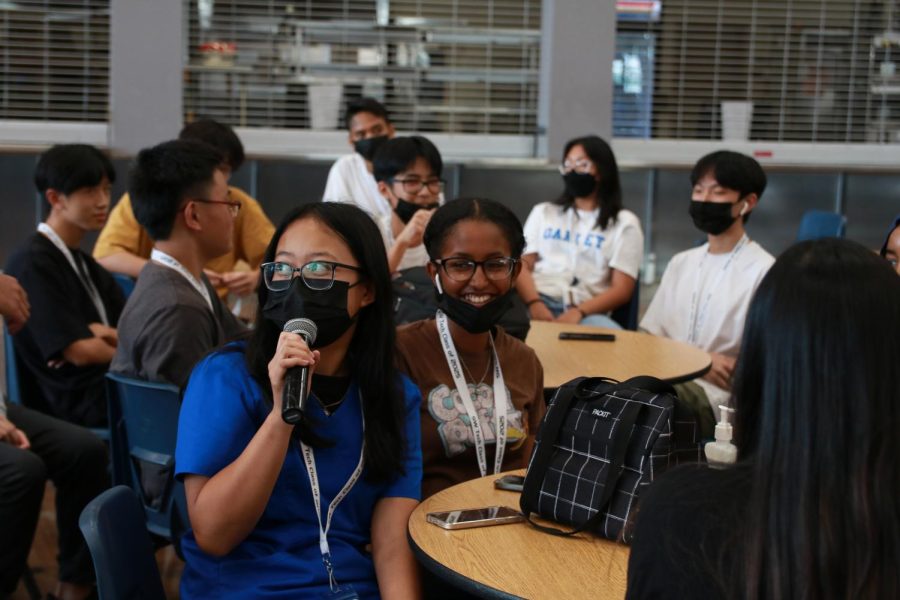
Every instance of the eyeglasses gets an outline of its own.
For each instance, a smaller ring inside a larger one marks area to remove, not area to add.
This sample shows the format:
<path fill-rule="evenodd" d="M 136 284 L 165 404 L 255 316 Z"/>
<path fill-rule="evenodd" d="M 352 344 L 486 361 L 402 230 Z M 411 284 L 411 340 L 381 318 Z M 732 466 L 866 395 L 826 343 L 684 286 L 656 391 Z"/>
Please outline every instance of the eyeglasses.
<path fill-rule="evenodd" d="M 242 204 L 242 203 L 238 201 L 226 200 L 216 200 L 200 198 L 194 198 L 193 201 L 202 203 L 215 204 L 223 204 L 228 206 L 231 213 L 234 218 L 239 214 Z"/>
<path fill-rule="evenodd" d="M 581 174 L 589 173 L 593 164 L 589 159 L 581 159 L 576 161 L 566 161 L 558 167 L 560 173 L 564 175 L 570 172 L 575 172 Z"/>
<path fill-rule="evenodd" d="M 464 283 L 473 277 L 477 268 L 481 267 L 488 280 L 501 280 L 509 277 L 519 259 L 509 257 L 498 257 L 482 261 L 478 261 L 462 258 L 437 259 L 432 261 L 436 265 L 440 266 L 451 280 Z"/>
<path fill-rule="evenodd" d="M 436 178 L 432 179 L 424 180 L 417 178 L 407 178 L 405 179 L 391 179 L 391 183 L 401 183 L 405 192 L 411 195 L 418 194 L 425 186 L 432 194 L 437 194 L 442 191 L 445 183 L 444 180 Z"/>
<path fill-rule="evenodd" d="M 261 268 L 265 284 L 268 289 L 274 291 L 283 291 L 289 288 L 297 273 L 306 287 L 312 290 L 321 291 L 330 289 L 333 285 L 337 268 L 344 268 L 361 274 L 362 270 L 358 267 L 330 261 L 317 260 L 309 262 L 299 267 L 294 267 L 290 264 L 282 262 L 276 262 L 262 263 Z"/>

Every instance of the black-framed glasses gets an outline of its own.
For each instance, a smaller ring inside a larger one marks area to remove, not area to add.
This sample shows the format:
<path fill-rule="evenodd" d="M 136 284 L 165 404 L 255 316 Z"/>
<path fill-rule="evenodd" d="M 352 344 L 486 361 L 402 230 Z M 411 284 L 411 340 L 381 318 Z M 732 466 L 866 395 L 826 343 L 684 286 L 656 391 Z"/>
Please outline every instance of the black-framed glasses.
<path fill-rule="evenodd" d="M 425 180 L 414 178 L 404 178 L 406 179 L 393 178 L 389 181 L 393 183 L 398 183 L 402 184 L 404 191 L 408 194 L 413 195 L 418 194 L 425 186 L 432 194 L 439 194 L 443 189 L 446 182 L 442 179 L 437 178 Z"/>
<path fill-rule="evenodd" d="M 242 204 L 241 202 L 233 200 L 215 200 L 203 198 L 193 198 L 192 200 L 196 202 L 211 204 L 223 204 L 228 206 L 232 216 L 236 217 L 239 214 Z"/>
<path fill-rule="evenodd" d="M 476 269 L 480 266 L 488 280 L 501 280 L 510 276 L 518 260 L 511 257 L 500 257 L 492 258 L 482 261 L 475 261 L 470 259 L 453 257 L 455 258 L 438 259 L 431 261 L 436 265 L 440 266 L 451 280 L 459 282 L 467 281 L 474 276 Z"/>
<path fill-rule="evenodd" d="M 269 290 L 276 291 L 283 291 L 289 288 L 294 277 L 299 276 L 306 287 L 312 290 L 321 291 L 330 289 L 333 285 L 337 269 L 342 268 L 362 273 L 362 269 L 358 267 L 330 261 L 320 260 L 315 260 L 298 267 L 293 267 L 290 263 L 280 262 L 263 263 L 260 267 L 262 271 L 264 283 Z"/>

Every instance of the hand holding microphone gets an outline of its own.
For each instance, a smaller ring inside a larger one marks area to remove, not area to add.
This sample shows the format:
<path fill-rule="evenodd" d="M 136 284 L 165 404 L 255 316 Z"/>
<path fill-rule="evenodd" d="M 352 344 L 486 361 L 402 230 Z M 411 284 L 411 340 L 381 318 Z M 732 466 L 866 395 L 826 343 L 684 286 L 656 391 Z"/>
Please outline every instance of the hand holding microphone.
<path fill-rule="evenodd" d="M 314 367 L 319 357 L 319 352 L 310 350 L 308 346 L 315 341 L 317 329 L 314 323 L 308 319 L 292 319 L 285 324 L 284 330 L 279 339 L 275 355 L 269 364 L 269 376 L 274 397 L 281 399 L 281 416 L 285 423 L 295 424 L 302 419 L 309 387 L 309 379 L 312 373 L 310 367 Z M 301 339 L 297 338 L 294 333 L 298 334 Z"/>

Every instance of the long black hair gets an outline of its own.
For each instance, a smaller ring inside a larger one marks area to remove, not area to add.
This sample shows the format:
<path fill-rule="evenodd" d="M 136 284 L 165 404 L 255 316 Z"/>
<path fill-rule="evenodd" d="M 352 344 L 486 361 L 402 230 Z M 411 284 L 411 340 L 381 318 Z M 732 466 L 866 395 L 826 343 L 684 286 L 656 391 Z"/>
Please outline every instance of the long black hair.
<path fill-rule="evenodd" d="M 620 178 L 616 159 L 611 147 L 601 138 L 595 135 L 590 135 L 570 140 L 566 145 L 563 152 L 563 161 L 573 147 L 577 145 L 581 145 L 585 153 L 594 164 L 600 177 L 597 190 L 599 211 L 596 227 L 604 230 L 611 221 L 615 221 L 619 211 L 623 208 Z M 566 210 L 574 209 L 574 202 L 575 198 L 564 190 L 562 194 L 555 202 Z"/>
<path fill-rule="evenodd" d="M 749 308 L 734 387 L 736 441 L 742 464 L 750 469 L 752 485 L 748 509 L 735 516 L 740 548 L 733 585 L 736 598 L 900 598 L 900 502 L 900 449 L 895 440 L 900 427 L 900 278 L 873 252 L 854 242 L 830 239 L 800 243 L 785 251 L 764 278 Z"/>
<path fill-rule="evenodd" d="M 277 228 L 265 254 L 264 262 L 273 262 L 278 244 L 288 226 L 301 219 L 311 218 L 335 232 L 347 245 L 374 293 L 374 302 L 359 310 L 355 333 L 349 347 L 351 373 L 361 392 L 365 421 L 365 459 L 367 478 L 373 481 L 389 481 L 402 472 L 402 459 L 406 442 L 404 434 L 405 405 L 399 377 L 394 368 L 395 329 L 392 312 L 392 291 L 386 253 L 381 234 L 371 217 L 355 206 L 343 203 L 320 203 L 303 205 L 289 213 Z M 271 403 L 271 385 L 268 375 L 268 364 L 275 351 L 281 329 L 263 316 L 262 310 L 268 298 L 268 289 L 262 283 L 258 289 L 257 325 L 246 346 L 245 359 L 249 372 L 259 385 L 267 401 Z M 300 424 L 295 430 L 296 437 L 310 445 L 321 445 L 321 441 L 308 424 Z"/>

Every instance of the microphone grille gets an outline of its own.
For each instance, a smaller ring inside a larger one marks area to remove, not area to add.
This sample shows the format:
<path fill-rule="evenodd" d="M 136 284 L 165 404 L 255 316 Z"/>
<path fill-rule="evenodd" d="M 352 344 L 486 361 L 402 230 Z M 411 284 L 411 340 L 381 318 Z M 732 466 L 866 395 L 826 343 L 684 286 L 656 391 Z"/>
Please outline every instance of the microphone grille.
<path fill-rule="evenodd" d="M 283 329 L 286 332 L 297 333 L 304 337 L 306 341 L 310 345 L 314 343 L 317 335 L 317 327 L 314 322 L 306 318 L 295 318 L 286 322 Z"/>

